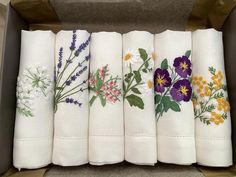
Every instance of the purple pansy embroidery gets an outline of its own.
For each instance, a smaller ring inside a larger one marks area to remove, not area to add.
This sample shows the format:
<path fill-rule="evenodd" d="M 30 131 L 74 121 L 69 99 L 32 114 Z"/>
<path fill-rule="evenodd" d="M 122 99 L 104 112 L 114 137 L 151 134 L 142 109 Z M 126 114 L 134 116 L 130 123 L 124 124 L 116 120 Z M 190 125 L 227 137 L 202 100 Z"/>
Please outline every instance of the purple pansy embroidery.
<path fill-rule="evenodd" d="M 183 101 L 188 102 L 190 100 L 191 96 L 192 90 L 189 80 L 185 79 L 181 79 L 183 80 L 179 80 L 175 83 L 170 91 L 170 95 L 172 96 L 173 100 L 178 101 L 178 102 Z"/>
<path fill-rule="evenodd" d="M 191 81 L 191 62 L 189 59 L 191 52 L 190 50 L 186 51 L 186 52 L 184 56 L 175 58 L 172 66 L 168 64 L 168 60 L 166 59 L 163 60 L 160 68 L 157 68 L 154 74 L 155 97 L 155 112 L 158 120 L 165 112 L 167 112 L 169 109 L 176 112 L 180 112 L 181 111 L 180 106 L 182 101 L 186 102 L 190 101 L 192 93 L 192 89 L 190 79 Z"/>
<path fill-rule="evenodd" d="M 171 80 L 168 70 L 159 68 L 157 68 L 154 74 L 155 82 L 153 83 L 155 83 L 154 87 L 156 92 L 158 92 L 163 93 L 165 89 L 165 87 L 169 87 L 171 84 Z"/>
<path fill-rule="evenodd" d="M 183 57 L 179 57 L 175 58 L 173 66 L 175 67 L 176 74 L 177 72 L 179 75 L 180 76 L 183 78 L 187 78 L 187 76 L 190 76 L 192 72 L 191 67 L 191 63 L 188 57 L 186 56 L 181 56 Z"/>
<path fill-rule="evenodd" d="M 90 37 L 89 35 L 88 39 L 83 42 L 78 46 L 76 44 L 77 39 L 78 35 L 77 36 L 75 29 L 72 33 L 72 37 L 70 45 L 68 48 L 70 52 L 68 58 L 63 60 L 65 48 L 61 47 L 58 52 L 58 57 L 55 74 L 55 83 L 54 110 L 56 113 L 58 105 L 59 104 L 63 102 L 68 104 L 72 104 L 77 106 L 80 107 L 82 106 L 82 102 L 77 99 L 74 98 L 76 94 L 76 93 L 81 92 L 88 89 L 88 78 L 87 80 L 83 80 L 78 83 L 79 77 L 83 74 L 88 71 L 88 64 L 87 64 L 90 59 L 90 55 L 88 55 L 83 58 L 79 58 L 80 54 L 88 47 L 90 41 Z M 71 72 L 67 72 L 69 67 Z M 65 80 L 61 78 L 66 78 Z M 74 64 L 73 66 L 70 64 Z"/>

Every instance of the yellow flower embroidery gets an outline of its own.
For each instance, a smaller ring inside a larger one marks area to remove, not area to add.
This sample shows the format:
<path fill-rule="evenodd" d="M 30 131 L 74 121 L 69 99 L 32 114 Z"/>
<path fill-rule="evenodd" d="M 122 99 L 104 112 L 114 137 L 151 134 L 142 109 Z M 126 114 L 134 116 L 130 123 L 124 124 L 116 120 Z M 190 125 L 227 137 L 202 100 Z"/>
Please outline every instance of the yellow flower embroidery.
<path fill-rule="evenodd" d="M 222 110 L 226 113 L 230 110 L 230 106 L 228 101 L 224 98 L 218 98 L 217 100 L 218 104 L 217 108 L 219 111 L 223 111 Z"/>
<path fill-rule="evenodd" d="M 221 114 L 215 112 L 211 112 L 211 116 L 210 121 L 216 124 L 217 125 L 221 124 L 219 123 L 224 123 L 224 119 L 223 119 Z"/>
<path fill-rule="evenodd" d="M 194 92 L 193 90 L 192 100 L 194 108 L 194 110 L 195 118 L 199 118 L 201 122 L 202 122 L 208 125 L 212 123 L 216 125 L 218 125 L 223 124 L 227 117 L 230 110 L 230 105 L 226 97 L 225 96 L 226 91 L 226 87 L 227 86 L 222 83 L 223 77 L 223 75 L 221 71 L 216 71 L 216 69 L 212 67 L 209 67 L 208 69 L 211 75 L 211 80 L 212 81 L 208 82 L 201 76 L 193 76 L 192 81 Z M 207 115 L 210 114 L 209 118 Z"/>

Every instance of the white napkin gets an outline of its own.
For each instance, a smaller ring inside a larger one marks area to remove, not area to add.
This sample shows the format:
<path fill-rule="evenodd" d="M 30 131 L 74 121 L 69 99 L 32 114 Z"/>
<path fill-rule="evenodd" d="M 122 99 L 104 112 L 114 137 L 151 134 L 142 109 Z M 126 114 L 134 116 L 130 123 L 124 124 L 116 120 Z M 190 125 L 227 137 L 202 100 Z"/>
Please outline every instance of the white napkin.
<path fill-rule="evenodd" d="M 89 60 L 90 59 L 89 50 L 90 34 L 86 31 L 78 30 L 76 31 L 60 31 L 56 36 L 56 69 L 55 105 L 54 134 L 53 161 L 54 164 L 65 166 L 73 166 L 88 163 L 88 82 Z"/>
<path fill-rule="evenodd" d="M 120 162 L 124 160 L 124 131 L 123 110 L 122 88 L 122 38 L 121 34 L 113 32 L 97 32 L 99 33 L 92 33 L 90 50 L 91 54 L 90 71 L 90 77 L 89 81 L 90 89 L 90 102 L 89 137 L 89 163 L 96 165 L 111 164 Z"/>
<path fill-rule="evenodd" d="M 132 163 L 141 165 L 154 165 L 157 161 L 156 133 L 156 125 L 154 105 L 153 78 L 153 73 L 154 61 L 155 57 L 153 52 L 154 50 L 154 37 L 151 33 L 143 31 L 133 31 L 123 35 L 123 72 L 124 106 L 125 132 L 125 160 Z"/>
<path fill-rule="evenodd" d="M 219 167 L 223 167 L 232 165 L 232 156 L 231 133 L 231 121 L 229 109 L 228 95 L 227 93 L 225 72 L 224 65 L 224 57 L 223 50 L 222 33 L 212 29 L 205 30 L 198 30 L 194 32 L 192 37 L 193 39 L 193 86 L 194 90 L 193 101 L 195 110 L 196 140 L 197 162 L 202 165 Z"/>
<path fill-rule="evenodd" d="M 155 35 L 155 50 L 157 57 L 155 64 L 155 68 L 156 68 L 154 76 L 155 92 L 155 107 L 157 116 L 157 156 L 159 161 L 167 163 L 186 165 L 191 164 L 196 162 L 194 131 L 194 119 L 193 106 L 191 100 L 190 101 L 192 91 L 190 81 L 189 81 L 191 74 L 191 32 L 183 32 L 166 30 L 166 31 Z"/>
<path fill-rule="evenodd" d="M 14 166 L 19 169 L 24 168 L 30 169 L 43 167 L 51 163 L 52 151 L 53 129 L 53 87 L 54 85 L 53 81 L 54 69 L 54 55 L 55 35 L 50 31 L 36 31 L 32 32 L 28 31 L 22 31 L 21 44 L 20 66 L 17 87 L 17 105 L 15 127 L 14 143 L 13 162 Z"/>

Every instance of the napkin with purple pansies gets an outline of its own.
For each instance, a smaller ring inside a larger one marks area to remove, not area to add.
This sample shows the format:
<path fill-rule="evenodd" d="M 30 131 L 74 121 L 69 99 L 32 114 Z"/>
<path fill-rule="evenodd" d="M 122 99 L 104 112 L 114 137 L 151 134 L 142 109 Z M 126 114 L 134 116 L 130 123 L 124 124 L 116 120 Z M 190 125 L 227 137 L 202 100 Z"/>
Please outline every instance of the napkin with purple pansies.
<path fill-rule="evenodd" d="M 13 155 L 13 165 L 19 169 L 24 168 L 31 169 L 43 167 L 51 163 L 53 134 L 53 93 L 54 57 L 55 35 L 50 31 L 21 31 L 21 46 L 20 63 L 16 94 L 17 100 L 15 123 L 15 125 Z"/>
<path fill-rule="evenodd" d="M 55 85 L 54 108 L 55 117 L 54 118 L 54 139 L 53 158 L 52 160 L 54 164 L 65 166 L 73 166 L 88 163 L 88 115 L 89 111 L 88 106 L 88 77 L 90 54 L 89 56 L 90 35 L 87 31 L 81 30 L 74 31 L 60 31 L 56 36 L 56 49 Z"/>
<path fill-rule="evenodd" d="M 89 100 L 90 109 L 89 128 L 89 160 L 90 164 L 96 165 L 111 164 L 121 162 L 124 160 L 124 133 L 123 110 L 122 87 L 122 38 L 121 34 L 114 32 L 99 32 L 97 33 L 93 33 L 91 37 L 91 43 L 90 52 L 91 56 L 89 84 L 90 93 Z"/>
<path fill-rule="evenodd" d="M 157 157 L 159 161 L 167 163 L 180 164 L 184 165 L 191 164 L 196 162 L 194 131 L 194 117 L 193 106 L 191 100 L 192 89 L 191 84 L 192 65 L 191 62 L 191 32 L 183 32 L 166 30 L 166 31 L 155 35 L 155 52 L 157 56 L 157 60 L 155 60 L 154 86 L 155 88 L 155 110 L 157 122 Z"/>
<path fill-rule="evenodd" d="M 194 104 L 194 108 L 196 129 L 196 141 L 197 163 L 208 166 L 220 167 L 224 167 L 232 165 L 232 155 L 231 132 L 231 125 L 230 108 L 227 91 L 224 63 L 222 32 L 219 32 L 213 29 L 209 29 L 205 30 L 198 30 L 193 33 L 193 63 L 194 61 L 193 70 L 193 94 L 192 99 Z"/>
<path fill-rule="evenodd" d="M 154 103 L 153 80 L 154 58 L 155 60 L 154 49 L 154 35 L 148 32 L 144 31 L 132 31 L 123 35 L 123 85 L 124 109 L 125 131 L 125 160 L 132 163 L 142 165 L 154 165 L 157 161 L 156 133 L 156 124 L 154 108 Z"/>

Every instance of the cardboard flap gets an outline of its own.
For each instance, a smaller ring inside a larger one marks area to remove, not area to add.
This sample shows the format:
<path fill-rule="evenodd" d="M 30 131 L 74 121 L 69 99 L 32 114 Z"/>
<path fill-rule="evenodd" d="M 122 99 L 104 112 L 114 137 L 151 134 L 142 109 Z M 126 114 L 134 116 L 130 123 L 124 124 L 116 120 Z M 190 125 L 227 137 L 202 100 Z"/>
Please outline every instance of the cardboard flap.
<path fill-rule="evenodd" d="M 14 8 L 27 22 L 31 23 L 52 22 L 59 21 L 57 16 L 50 4 L 49 1 L 50 0 L 30 0 L 32 1 L 26 0 L 11 0 L 11 4 Z"/>

